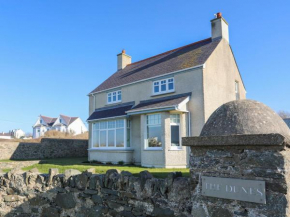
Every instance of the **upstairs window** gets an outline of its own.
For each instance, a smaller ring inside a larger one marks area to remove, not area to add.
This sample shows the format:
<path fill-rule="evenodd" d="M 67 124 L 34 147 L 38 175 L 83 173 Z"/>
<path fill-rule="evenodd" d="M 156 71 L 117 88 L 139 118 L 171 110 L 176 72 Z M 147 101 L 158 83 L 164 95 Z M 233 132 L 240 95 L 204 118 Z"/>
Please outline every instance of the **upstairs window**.
<path fill-rule="evenodd" d="M 108 104 L 113 103 L 121 102 L 122 100 L 122 94 L 120 90 L 118 91 L 111 92 L 107 94 L 107 102 Z"/>
<path fill-rule="evenodd" d="M 239 82 L 237 81 L 235 81 L 235 96 L 236 100 L 239 100 L 240 98 L 239 86 Z"/>
<path fill-rule="evenodd" d="M 163 79 L 158 81 L 154 81 L 153 84 L 153 93 L 154 95 L 166 93 L 173 92 L 175 87 L 174 86 L 174 78 L 166 78 L 168 79 Z"/>

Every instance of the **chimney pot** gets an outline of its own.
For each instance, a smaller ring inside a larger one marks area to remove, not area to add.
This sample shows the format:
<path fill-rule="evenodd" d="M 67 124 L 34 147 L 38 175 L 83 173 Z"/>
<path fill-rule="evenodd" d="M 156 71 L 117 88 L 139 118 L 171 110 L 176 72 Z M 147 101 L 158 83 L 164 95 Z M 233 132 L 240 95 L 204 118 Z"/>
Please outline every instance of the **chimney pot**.
<path fill-rule="evenodd" d="M 122 50 L 122 54 L 125 54 L 126 53 L 124 49 Z"/>
<path fill-rule="evenodd" d="M 217 18 L 221 18 L 222 17 L 222 13 L 220 12 L 217 13 Z"/>

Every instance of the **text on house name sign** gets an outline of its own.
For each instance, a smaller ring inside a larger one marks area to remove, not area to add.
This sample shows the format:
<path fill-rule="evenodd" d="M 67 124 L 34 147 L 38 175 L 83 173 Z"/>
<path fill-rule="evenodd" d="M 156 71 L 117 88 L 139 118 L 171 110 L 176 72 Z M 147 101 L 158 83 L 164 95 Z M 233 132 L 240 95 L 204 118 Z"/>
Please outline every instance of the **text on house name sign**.
<path fill-rule="evenodd" d="M 221 198 L 228 199 L 244 201 L 266 204 L 265 185 L 265 181 L 247 180 L 240 179 L 224 178 L 210 177 L 202 176 L 202 195 L 205 196 Z"/>

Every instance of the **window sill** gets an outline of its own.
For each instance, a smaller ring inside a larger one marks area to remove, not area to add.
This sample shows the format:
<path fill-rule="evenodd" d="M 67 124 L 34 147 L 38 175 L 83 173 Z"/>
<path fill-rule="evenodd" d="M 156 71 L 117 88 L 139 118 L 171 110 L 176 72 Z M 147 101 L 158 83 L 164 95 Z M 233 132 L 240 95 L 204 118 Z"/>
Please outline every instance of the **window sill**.
<path fill-rule="evenodd" d="M 163 148 L 145 148 L 147 149 L 142 149 L 145 151 L 163 151 Z"/>
<path fill-rule="evenodd" d="M 109 106 L 113 105 L 120 104 L 123 102 L 121 101 L 116 101 L 118 102 L 113 102 L 109 103 L 107 102 L 108 103 L 104 106 Z"/>
<path fill-rule="evenodd" d="M 104 152 L 111 152 L 109 151 L 116 152 L 132 152 L 135 150 L 131 148 L 91 148 L 87 150 L 89 151 Z"/>
<path fill-rule="evenodd" d="M 150 96 L 153 97 L 163 95 L 174 93 L 175 93 L 175 90 L 166 92 L 159 93 L 155 93 L 154 95 L 154 93 Z"/>
<path fill-rule="evenodd" d="M 167 151 L 183 151 L 185 150 L 181 147 L 182 148 L 171 148 Z"/>

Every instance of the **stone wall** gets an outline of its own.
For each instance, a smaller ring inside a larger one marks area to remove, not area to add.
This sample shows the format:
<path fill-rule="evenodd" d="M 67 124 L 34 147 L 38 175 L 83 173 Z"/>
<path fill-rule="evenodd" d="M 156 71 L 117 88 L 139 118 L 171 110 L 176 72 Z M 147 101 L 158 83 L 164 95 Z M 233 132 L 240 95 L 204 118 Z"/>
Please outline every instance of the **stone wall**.
<path fill-rule="evenodd" d="M 50 158 L 73 157 L 87 157 L 88 140 L 61 139 L 60 139 L 42 139 L 40 143 L 28 143 L 20 142 L 0 141 L 0 160 L 9 159 L 19 160 L 20 159 L 41 159 Z"/>
<path fill-rule="evenodd" d="M 191 170 L 191 181 L 197 185 L 191 199 L 193 204 L 192 211 L 193 216 L 199 217 L 208 216 L 212 217 L 217 216 L 231 217 L 242 216 L 252 217 L 261 216 L 266 217 L 270 216 L 281 217 L 290 216 L 288 205 L 289 201 L 289 179 L 290 175 L 289 171 L 290 155 L 290 151 L 284 137 L 278 134 L 270 134 L 266 135 L 245 135 L 206 137 L 183 138 L 183 144 L 191 146 L 190 166 Z M 202 195 L 202 176 L 222 178 L 232 178 L 240 180 L 254 180 L 265 181 L 266 185 L 266 204 L 257 203 L 213 197 L 209 197 Z"/>
<path fill-rule="evenodd" d="M 124 216 L 129 217 L 140 216 L 155 216 L 159 217 L 174 216 L 178 216 L 182 217 L 191 216 L 191 210 L 192 206 L 190 198 L 192 191 L 189 178 L 182 177 L 182 173 L 170 173 L 166 179 L 158 179 L 153 177 L 149 172 L 145 171 L 141 172 L 138 178 L 125 171 L 120 172 L 114 169 L 110 170 L 105 174 L 93 174 L 91 170 L 81 173 L 76 170 L 68 170 L 63 174 L 58 174 L 58 169 L 51 169 L 49 174 L 40 174 L 34 170 L 25 173 L 15 170 L 8 173 L 0 175 L 0 216 L 12 217 L 17 216 L 28 217 L 36 217 L 40 216 L 44 217 L 73 216 L 80 217 L 115 216 Z"/>

